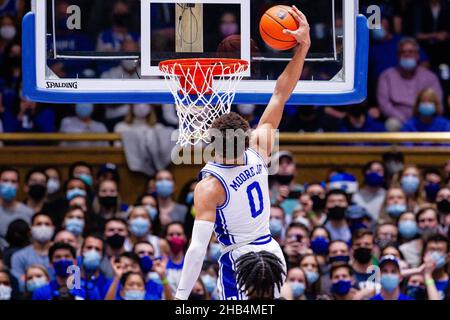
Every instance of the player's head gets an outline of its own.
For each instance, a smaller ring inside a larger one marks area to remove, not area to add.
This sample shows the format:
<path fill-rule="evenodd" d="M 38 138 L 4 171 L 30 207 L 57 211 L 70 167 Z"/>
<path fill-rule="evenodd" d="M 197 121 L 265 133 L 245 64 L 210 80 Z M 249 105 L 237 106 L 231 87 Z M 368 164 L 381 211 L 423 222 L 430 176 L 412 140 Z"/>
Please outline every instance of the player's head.
<path fill-rule="evenodd" d="M 212 124 L 210 129 L 211 141 L 214 146 L 216 157 L 222 158 L 224 160 L 232 160 L 241 158 L 246 149 L 249 147 L 249 131 L 250 127 L 248 121 L 247 121 L 237 113 L 231 112 L 216 119 Z"/>
<path fill-rule="evenodd" d="M 281 260 L 275 255 L 266 251 L 259 252 L 250 252 L 242 256 L 236 260 L 236 273 L 239 289 L 245 292 L 250 300 L 259 299 L 274 299 L 275 288 L 280 289 L 283 283 L 283 280 L 286 273 L 283 267 Z"/>

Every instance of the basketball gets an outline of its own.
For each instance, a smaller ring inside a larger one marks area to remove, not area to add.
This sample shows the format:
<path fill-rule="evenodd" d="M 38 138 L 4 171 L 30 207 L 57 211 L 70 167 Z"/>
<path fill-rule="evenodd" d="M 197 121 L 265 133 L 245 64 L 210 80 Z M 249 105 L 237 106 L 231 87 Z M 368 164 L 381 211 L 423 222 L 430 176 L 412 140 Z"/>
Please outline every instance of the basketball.
<path fill-rule="evenodd" d="M 293 36 L 282 33 L 284 29 L 295 30 L 299 27 L 298 21 L 289 13 L 290 7 L 282 5 L 277 5 L 266 11 L 262 17 L 260 23 L 260 34 L 265 43 L 272 48 L 279 51 L 287 50 L 291 49 L 297 45 L 297 42 Z"/>

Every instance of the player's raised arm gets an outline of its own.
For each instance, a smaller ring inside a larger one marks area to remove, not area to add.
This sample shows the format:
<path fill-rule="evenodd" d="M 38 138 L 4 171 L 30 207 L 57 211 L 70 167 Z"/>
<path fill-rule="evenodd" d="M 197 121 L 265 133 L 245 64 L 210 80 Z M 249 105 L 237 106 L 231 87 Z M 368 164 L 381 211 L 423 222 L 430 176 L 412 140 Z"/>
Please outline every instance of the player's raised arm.
<path fill-rule="evenodd" d="M 306 17 L 300 10 L 293 6 L 289 13 L 299 22 L 299 29 L 292 31 L 287 29 L 283 32 L 291 35 L 296 39 L 299 44 L 293 58 L 289 63 L 284 71 L 277 80 L 274 92 L 272 97 L 262 116 L 258 126 L 252 136 L 252 145 L 267 156 L 271 154 L 275 130 L 279 127 L 282 117 L 285 104 L 292 94 L 299 80 L 303 70 L 304 62 L 311 44 L 310 35 L 310 28 Z"/>
<path fill-rule="evenodd" d="M 178 300 L 187 300 L 200 274 L 203 263 L 212 234 L 216 217 L 216 208 L 225 202 L 225 192 L 218 181 L 214 178 L 209 177 L 198 183 L 195 189 L 194 193 L 196 217 L 193 229 L 191 242 L 188 250 L 185 256 L 183 268 L 178 288 L 175 297 Z"/>

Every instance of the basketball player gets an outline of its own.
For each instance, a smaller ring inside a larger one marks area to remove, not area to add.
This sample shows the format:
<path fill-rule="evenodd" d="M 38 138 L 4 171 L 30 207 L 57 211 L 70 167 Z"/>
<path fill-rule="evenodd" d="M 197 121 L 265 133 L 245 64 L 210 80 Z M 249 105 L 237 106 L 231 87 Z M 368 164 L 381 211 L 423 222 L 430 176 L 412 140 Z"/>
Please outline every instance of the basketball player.
<path fill-rule="evenodd" d="M 214 162 L 210 162 L 201 170 L 200 177 L 201 181 L 197 184 L 194 194 L 194 204 L 196 213 L 191 244 L 186 254 L 181 277 L 175 298 L 181 300 L 187 300 L 199 275 L 213 230 L 223 247 L 219 262 L 220 266 L 218 284 L 221 300 L 247 300 L 245 291 L 239 290 L 235 272 L 235 261 L 245 253 L 267 251 L 278 256 L 286 271 L 286 265 L 280 246 L 271 236 L 269 231 L 270 203 L 267 166 L 271 155 L 276 130 L 279 126 L 285 104 L 290 97 L 300 78 L 310 44 L 309 25 L 303 13 L 294 6 L 290 12 L 300 24 L 298 31 L 284 30 L 284 34 L 291 34 L 299 43 L 293 58 L 277 81 L 274 93 L 256 129 L 242 141 L 225 139 L 222 143 L 224 147 L 221 151 L 216 150 Z M 225 135 L 231 130 L 249 131 L 249 123 L 235 113 L 230 113 L 216 119 L 211 128 Z M 226 148 L 230 148 L 230 140 L 234 156 L 228 159 Z M 245 144 L 245 148 L 238 149 L 238 143 Z"/>

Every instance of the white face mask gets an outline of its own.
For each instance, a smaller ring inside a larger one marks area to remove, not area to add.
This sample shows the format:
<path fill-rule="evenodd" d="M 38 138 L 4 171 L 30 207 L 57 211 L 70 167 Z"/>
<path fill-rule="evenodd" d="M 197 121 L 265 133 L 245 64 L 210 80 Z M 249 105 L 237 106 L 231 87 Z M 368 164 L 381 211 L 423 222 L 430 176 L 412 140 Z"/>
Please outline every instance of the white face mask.
<path fill-rule="evenodd" d="M 140 118 L 141 119 L 145 118 L 151 113 L 152 109 L 150 105 L 146 104 L 137 104 L 133 106 L 133 113 L 136 118 Z"/>
<path fill-rule="evenodd" d="M 3 39 L 8 40 L 13 40 L 16 35 L 16 28 L 13 26 L 2 26 L 0 29 L 0 34 Z"/>
<path fill-rule="evenodd" d="M 12 289 L 10 286 L 7 286 L 2 284 L 1 286 L 0 284 L 0 300 L 9 300 L 11 299 Z"/>
<path fill-rule="evenodd" d="M 60 184 L 59 180 L 50 178 L 48 181 L 47 186 L 47 190 L 49 194 L 53 194 L 57 192 L 60 188 Z"/>
<path fill-rule="evenodd" d="M 255 105 L 251 104 L 240 104 L 242 105 L 237 105 L 237 109 L 240 114 L 245 115 L 251 115 L 254 111 L 256 107 Z"/>
<path fill-rule="evenodd" d="M 50 226 L 33 226 L 31 229 L 33 239 L 41 243 L 44 243 L 50 241 L 53 236 L 54 232 L 54 228 Z"/>
<path fill-rule="evenodd" d="M 131 60 L 125 60 L 121 62 L 122 67 L 127 71 L 129 72 L 134 70 L 136 69 L 136 65 L 135 61 Z"/>

